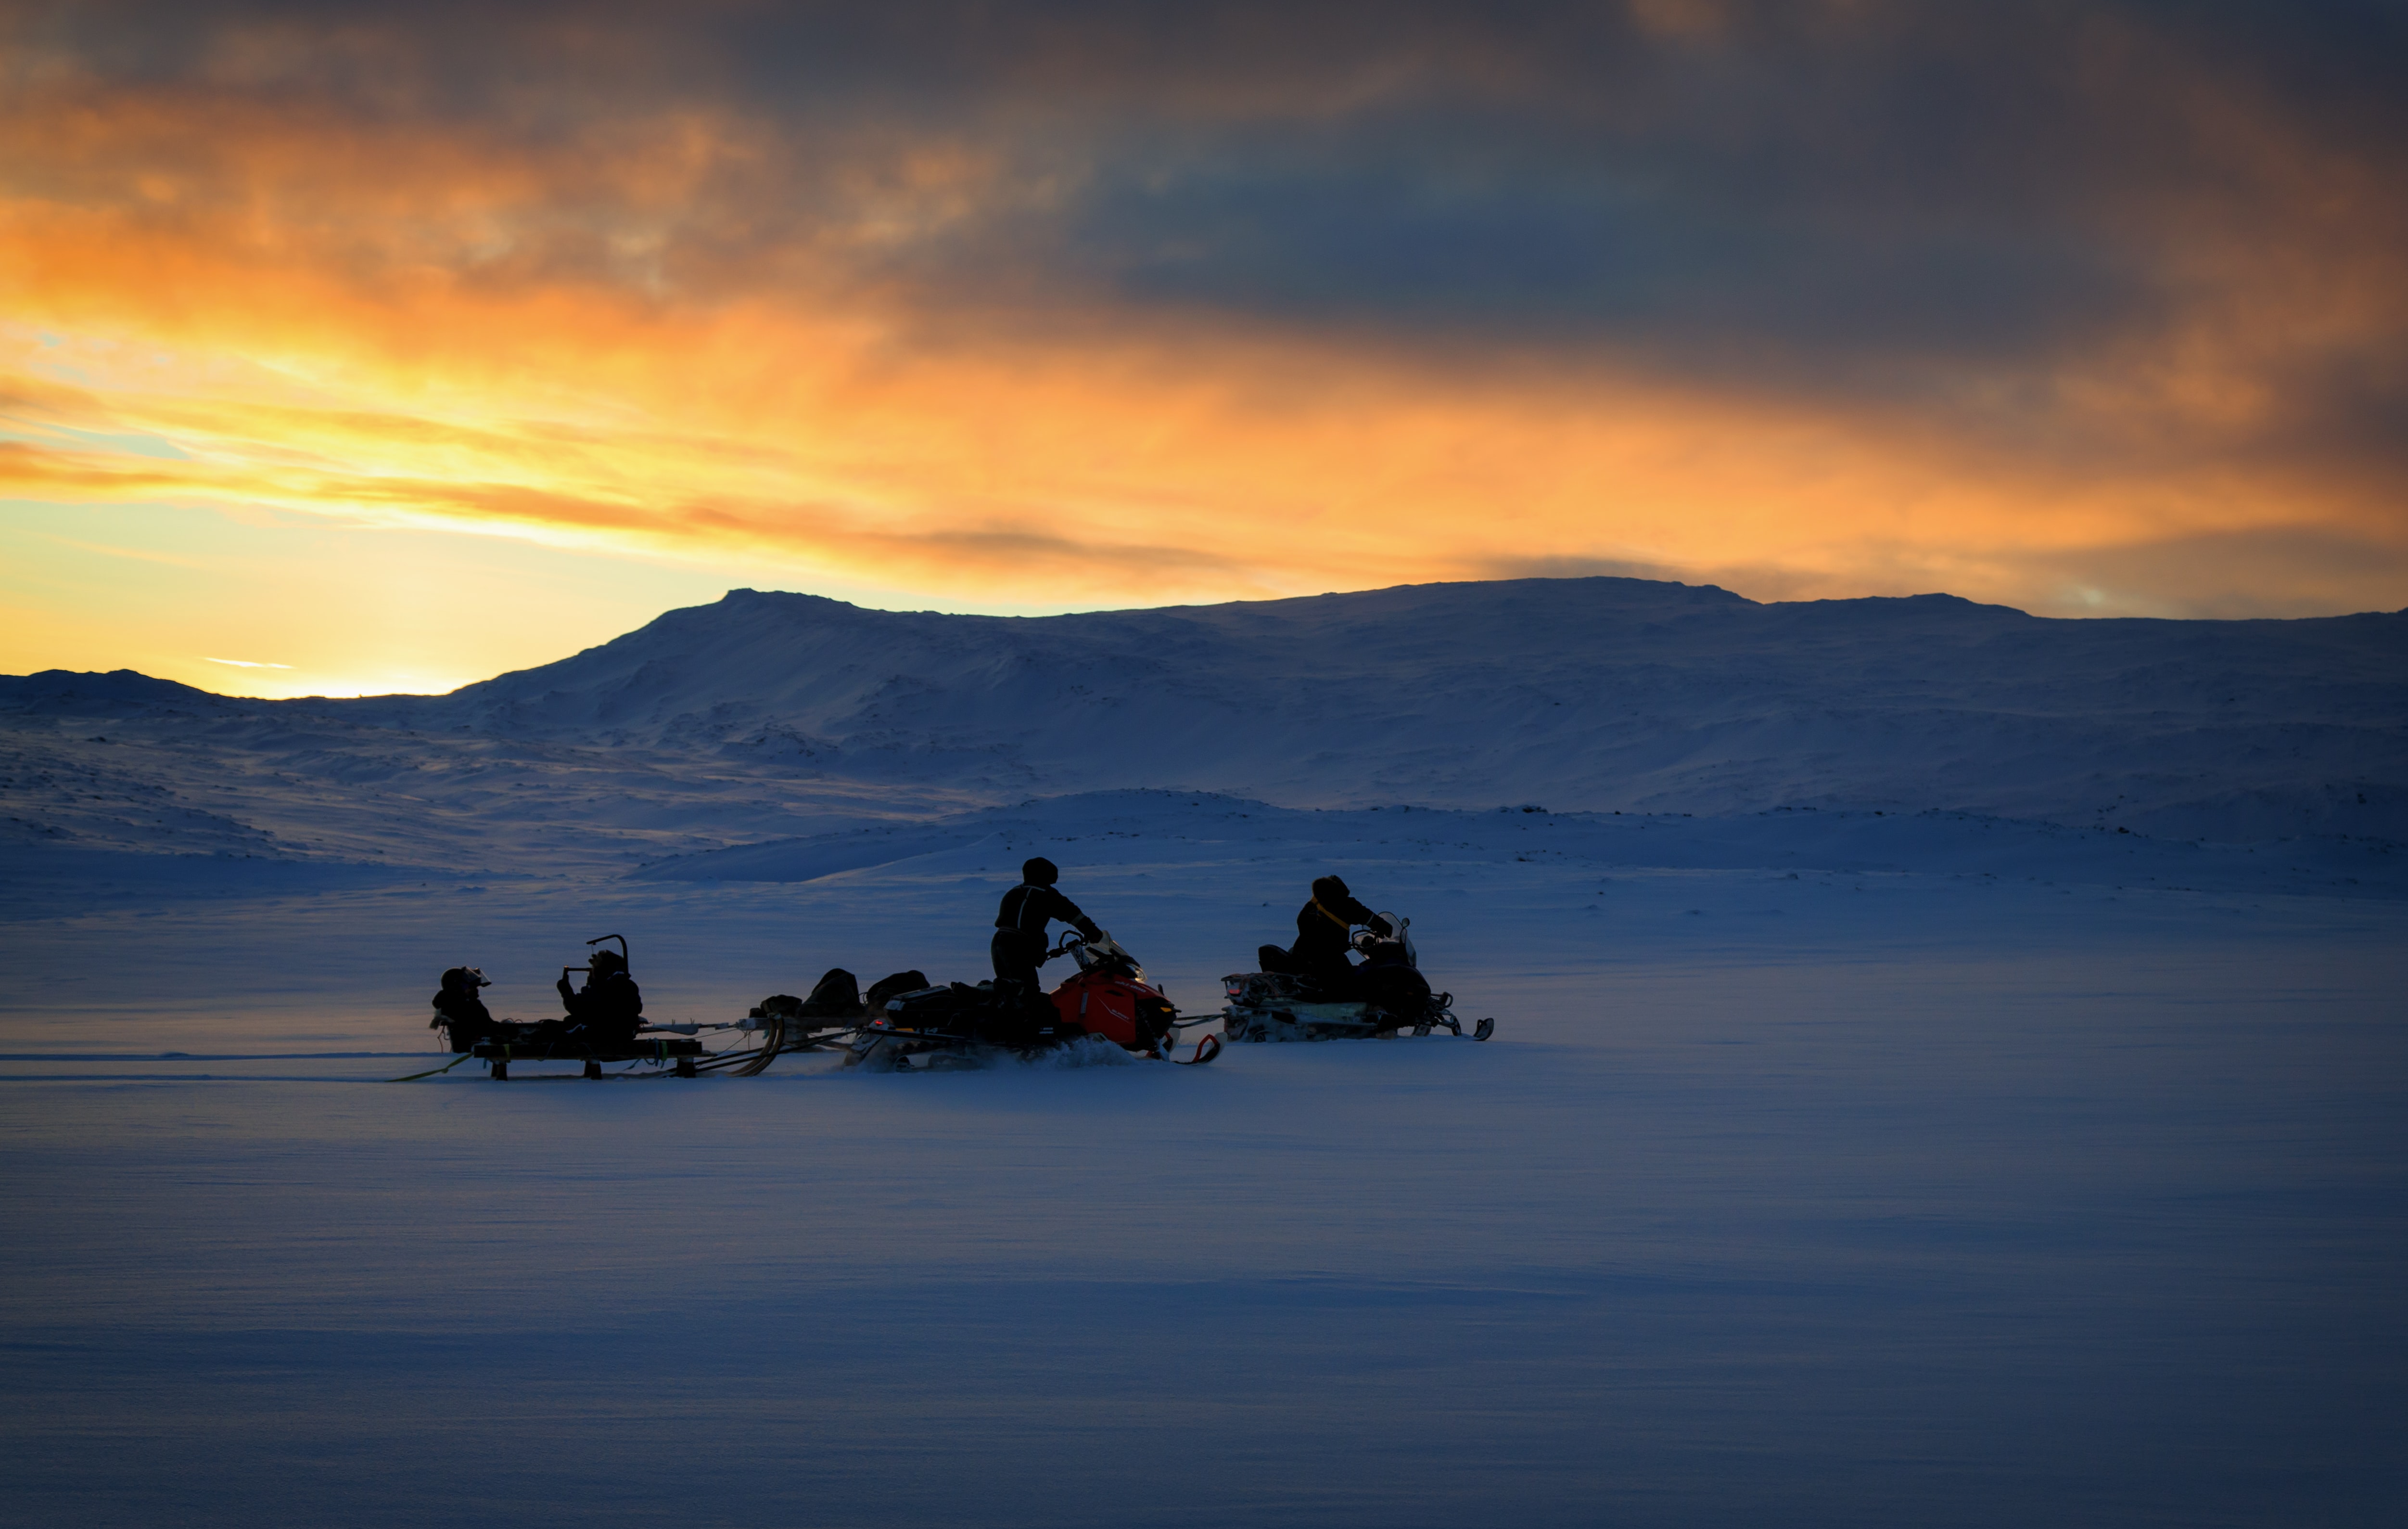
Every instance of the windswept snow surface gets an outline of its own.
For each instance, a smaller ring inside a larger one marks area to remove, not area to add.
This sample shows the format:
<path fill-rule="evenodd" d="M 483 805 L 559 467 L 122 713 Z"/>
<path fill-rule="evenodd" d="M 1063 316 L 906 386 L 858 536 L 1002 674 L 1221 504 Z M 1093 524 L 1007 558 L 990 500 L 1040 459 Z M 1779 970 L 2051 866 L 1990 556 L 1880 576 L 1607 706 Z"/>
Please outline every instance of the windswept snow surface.
<path fill-rule="evenodd" d="M 429 700 L 236 702 L 124 675 L 10 682 L 8 837 L 0 843 L 0 1212 L 10 1231 L 0 1399 L 11 1456 L 7 1521 L 31 1524 L 1909 1525 L 2395 1523 L 2407 1494 L 2408 869 L 2386 824 L 2401 757 L 2398 622 L 2052 624 L 1943 600 L 1759 608 L 1715 591 L 1586 581 L 986 625 L 740 594 L 552 668 Z M 877 1077 L 789 1057 L 760 1079 L 431 1077 L 426 998 L 445 965 L 484 965 L 496 1014 L 553 1013 L 549 979 L 606 930 L 627 934 L 654 1018 L 724 1020 L 829 968 L 979 977 L 995 902 L 1031 852 L 1192 1011 L 1292 921 L 1313 873 L 1412 916 L 1426 973 L 1498 1037 L 1235 1047 L 1211 1067 L 1082 1066 Z"/>

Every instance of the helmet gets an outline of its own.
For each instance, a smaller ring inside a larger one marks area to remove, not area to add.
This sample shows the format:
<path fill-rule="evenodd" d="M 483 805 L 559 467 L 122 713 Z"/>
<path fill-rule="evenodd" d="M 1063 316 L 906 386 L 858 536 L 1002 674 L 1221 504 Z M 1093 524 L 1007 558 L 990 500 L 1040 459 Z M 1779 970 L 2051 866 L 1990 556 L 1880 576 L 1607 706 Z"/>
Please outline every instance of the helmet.
<path fill-rule="evenodd" d="M 590 963 L 591 969 L 596 975 L 609 972 L 624 972 L 626 968 L 626 961 L 618 952 L 606 948 L 601 948 L 593 952 Z"/>
<path fill-rule="evenodd" d="M 1341 877 L 1332 874 L 1316 878 L 1312 885 L 1312 895 L 1315 899 L 1331 898 L 1341 898 L 1352 896 L 1348 887 Z"/>
<path fill-rule="evenodd" d="M 1035 857 L 1025 861 L 1023 868 L 1024 879 L 1027 884 L 1048 887 L 1054 886 L 1058 878 L 1058 868 L 1049 859 L 1042 857 Z"/>
<path fill-rule="evenodd" d="M 447 970 L 441 976 L 441 988 L 447 991 L 472 991 L 493 985 L 478 968 L 462 966 Z"/>

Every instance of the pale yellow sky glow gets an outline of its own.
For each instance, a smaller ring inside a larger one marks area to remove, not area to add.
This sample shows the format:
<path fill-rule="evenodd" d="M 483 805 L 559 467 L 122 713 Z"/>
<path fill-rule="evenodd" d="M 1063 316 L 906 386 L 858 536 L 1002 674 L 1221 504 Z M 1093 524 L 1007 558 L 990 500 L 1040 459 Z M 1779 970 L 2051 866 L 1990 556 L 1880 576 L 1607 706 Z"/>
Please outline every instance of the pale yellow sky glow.
<path fill-rule="evenodd" d="M 539 135 L 406 111 L 379 114 L 260 88 L 262 54 L 227 46 L 215 74 L 179 85 L 132 84 L 59 63 L 0 116 L 0 669 L 133 667 L 216 688 L 280 694 L 452 684 L 561 656 L 732 584 L 807 589 L 877 604 L 1025 612 L 1240 599 L 1538 572 L 1624 571 L 1722 584 L 1760 599 L 1945 591 L 2056 614 L 2287 614 L 2401 606 L 2408 541 L 2390 465 L 2323 440 L 2301 386 L 2335 351 L 2401 328 L 2397 264 L 2366 238 L 2390 212 L 2325 210 L 2326 252 L 2303 267 L 2302 242 L 2256 244 L 2196 209 L 2164 312 L 2044 354 L 1914 354 L 1815 371 L 1725 325 L 1684 353 L 1656 337 L 1563 343 L 1543 325 L 1400 325 L 1257 301 L 1168 301 L 1072 277 L 1010 231 L 1101 193 L 1096 160 L 924 126 L 801 130 L 736 108 L 584 112 L 568 133 Z M 2264 184 L 2290 187 L 2315 151 L 2225 112 L 2218 129 L 2258 153 Z M 766 234 L 744 220 L 773 195 L 809 201 L 810 217 Z M 958 280 L 910 266 L 961 244 L 984 254 Z M 2335 163 L 2310 190 L 2347 196 L 2352 166 Z"/>

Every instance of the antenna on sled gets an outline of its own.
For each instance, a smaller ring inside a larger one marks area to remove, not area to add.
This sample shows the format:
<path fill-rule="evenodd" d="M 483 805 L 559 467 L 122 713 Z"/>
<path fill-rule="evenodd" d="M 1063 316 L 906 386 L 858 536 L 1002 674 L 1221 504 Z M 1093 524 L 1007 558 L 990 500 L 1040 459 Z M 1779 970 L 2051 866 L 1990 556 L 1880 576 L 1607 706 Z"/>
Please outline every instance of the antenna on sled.
<path fill-rule="evenodd" d="M 627 942 L 624 936 L 620 934 L 608 934 L 584 942 L 590 946 L 601 944 L 606 941 L 616 940 L 619 944 L 623 962 L 631 972 L 631 959 Z"/>

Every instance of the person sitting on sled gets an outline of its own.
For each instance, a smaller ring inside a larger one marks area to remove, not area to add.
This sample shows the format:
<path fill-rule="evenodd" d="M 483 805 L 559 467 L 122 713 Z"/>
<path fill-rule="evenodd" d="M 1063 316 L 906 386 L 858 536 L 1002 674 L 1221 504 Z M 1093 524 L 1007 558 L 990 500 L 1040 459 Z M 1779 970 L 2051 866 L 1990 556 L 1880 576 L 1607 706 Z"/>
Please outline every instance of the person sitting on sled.
<path fill-rule="evenodd" d="M 565 974 L 556 984 L 568 1017 L 560 1023 L 562 1036 L 597 1053 L 623 1051 L 633 1045 L 643 1008 L 639 988 L 629 974 L 625 960 L 619 953 L 604 947 L 592 953 L 588 979 L 581 989 L 573 989 Z"/>
<path fill-rule="evenodd" d="M 1024 862 L 1024 882 L 1003 894 L 990 945 L 998 993 L 1017 983 L 1025 1003 L 1032 1006 L 1042 995 L 1038 974 L 1047 947 L 1046 929 L 1051 920 L 1073 925 L 1088 941 L 1102 938 L 1102 930 L 1055 887 L 1059 869 L 1050 860 L 1039 856 Z"/>
<path fill-rule="evenodd" d="M 1317 981 L 1334 993 L 1351 994 L 1354 988 L 1357 969 L 1348 958 L 1350 930 L 1355 926 L 1366 926 L 1383 940 L 1395 932 L 1383 918 L 1354 898 L 1342 879 L 1333 874 L 1316 878 L 1312 885 L 1312 897 L 1297 915 L 1297 939 L 1292 946 L 1263 945 L 1257 950 L 1260 970 L 1301 975 Z"/>
<path fill-rule="evenodd" d="M 452 1051 L 464 1053 L 496 1031 L 495 1023 L 478 990 L 492 985 L 480 969 L 463 966 L 443 972 L 439 989 L 431 1002 L 436 1013 L 429 1027 L 445 1030 Z"/>

